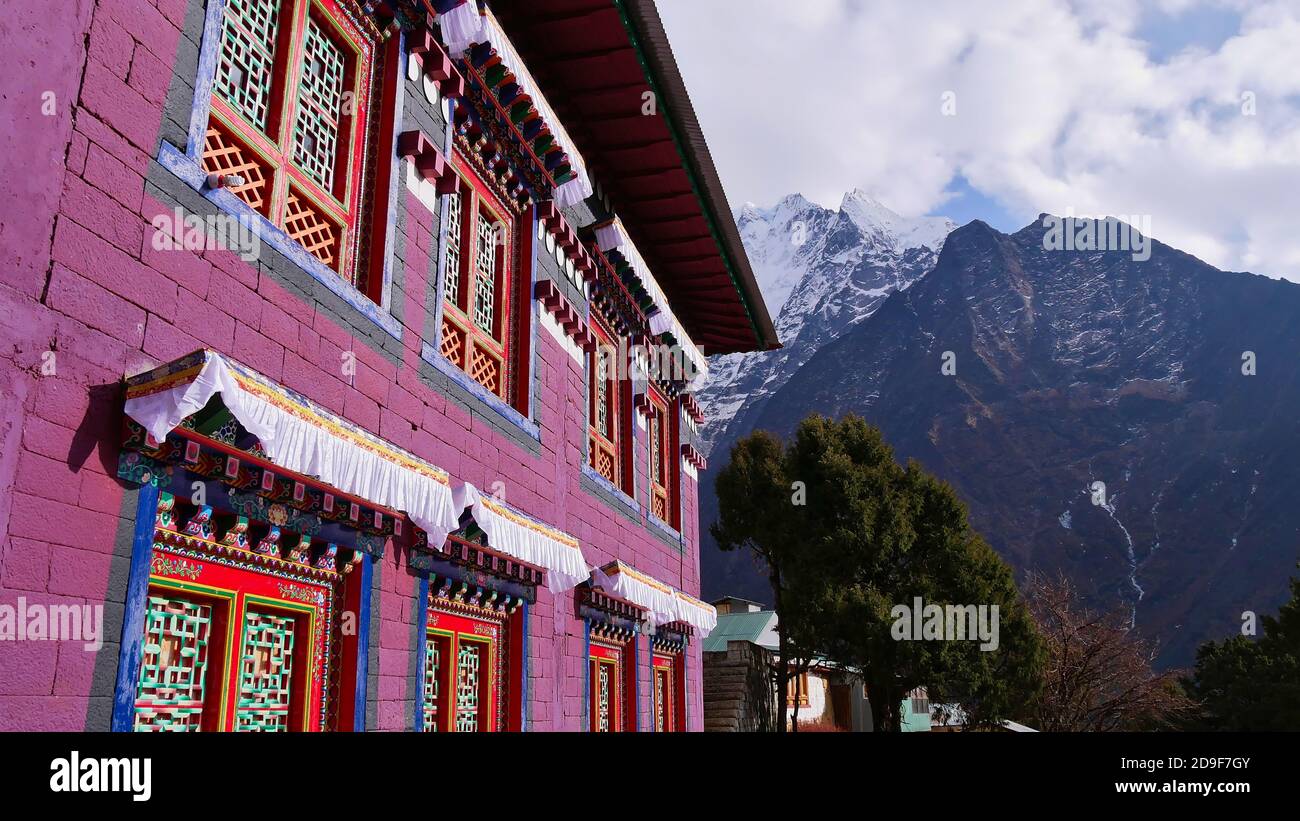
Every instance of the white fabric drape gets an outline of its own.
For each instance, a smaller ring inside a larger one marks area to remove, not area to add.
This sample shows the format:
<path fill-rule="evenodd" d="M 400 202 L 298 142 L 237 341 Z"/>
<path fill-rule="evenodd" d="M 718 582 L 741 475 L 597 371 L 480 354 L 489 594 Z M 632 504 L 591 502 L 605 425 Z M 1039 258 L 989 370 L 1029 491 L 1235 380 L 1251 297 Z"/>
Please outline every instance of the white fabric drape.
<path fill-rule="evenodd" d="M 624 248 L 625 236 L 621 230 L 618 223 L 613 221 L 595 227 L 595 237 L 598 247 L 604 252 Z"/>
<path fill-rule="evenodd" d="M 717 610 L 712 606 L 678 590 L 676 594 L 679 616 L 680 620 L 694 627 L 701 638 L 707 637 L 717 625 Z"/>
<path fill-rule="evenodd" d="M 654 626 L 671 623 L 678 620 L 678 606 L 674 588 L 653 579 L 619 562 L 615 562 L 605 568 L 598 568 L 592 571 L 593 582 L 608 592 L 644 608 L 647 612 L 647 621 Z"/>
<path fill-rule="evenodd" d="M 683 622 L 692 626 L 701 637 L 707 637 L 716 625 L 717 616 L 715 608 L 656 579 L 618 560 L 592 571 L 592 582 L 607 592 L 640 606 L 647 611 L 647 622 L 655 627 L 676 622 Z"/>
<path fill-rule="evenodd" d="M 172 388 L 127 399 L 124 411 L 160 442 L 185 418 L 203 408 L 214 395 L 220 393 L 223 403 L 244 428 L 257 437 L 271 461 L 288 470 L 315 477 L 325 484 L 378 505 L 405 512 L 416 525 L 427 532 L 432 543 L 441 544 L 458 523 L 447 473 L 357 428 L 304 400 L 290 397 L 263 377 L 229 362 L 210 350 L 196 377 Z"/>
<path fill-rule="evenodd" d="M 484 18 L 479 12 L 476 0 L 468 0 L 436 17 L 442 33 L 444 41 L 450 54 L 455 57 L 460 57 L 467 48 L 473 43 L 482 41 Z"/>
<path fill-rule="evenodd" d="M 554 595 L 571 589 L 589 577 L 589 571 L 577 540 L 567 534 L 536 521 L 499 501 L 483 495 L 471 483 L 460 483 L 453 490 L 454 506 L 459 511 L 470 509 L 476 523 L 487 535 L 489 548 L 547 570 L 547 587 Z"/>
<path fill-rule="evenodd" d="M 593 193 L 593 188 L 585 172 L 577 169 L 575 164 L 575 176 L 560 185 L 555 189 L 553 197 L 556 203 L 562 207 L 570 207 L 582 202 Z M 573 154 L 570 149 L 570 163 L 575 163 Z"/>

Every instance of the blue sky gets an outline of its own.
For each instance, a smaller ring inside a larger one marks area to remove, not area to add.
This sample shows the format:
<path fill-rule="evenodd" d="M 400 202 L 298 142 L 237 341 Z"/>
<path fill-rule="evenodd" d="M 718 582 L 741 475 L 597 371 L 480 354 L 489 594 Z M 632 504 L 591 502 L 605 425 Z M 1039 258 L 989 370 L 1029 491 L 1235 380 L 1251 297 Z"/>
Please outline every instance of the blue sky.
<path fill-rule="evenodd" d="M 1005 233 L 1013 233 L 1028 224 L 1029 219 L 1018 219 L 1006 210 L 999 201 L 974 188 L 964 176 L 958 172 L 949 187 L 954 196 L 936 209 L 932 209 L 932 215 L 946 216 L 960 226 L 978 219 Z"/>
<path fill-rule="evenodd" d="M 766 207 L 792 191 L 834 208 L 845 191 L 860 188 L 902 215 L 944 215 L 961 224 L 979 218 L 1001 230 L 1018 230 L 1043 212 L 1085 215 L 1149 215 L 1154 236 L 1222 268 L 1300 280 L 1300 234 L 1292 222 L 1300 171 L 1300 0 L 800 0 L 658 0 L 660 12 L 733 207 L 749 201 Z"/>
<path fill-rule="evenodd" d="M 1135 33 L 1146 45 L 1146 52 L 1153 61 L 1166 62 L 1184 49 L 1195 48 L 1216 51 L 1231 37 L 1239 32 L 1241 24 L 1241 13 L 1236 9 L 1212 5 L 1196 5 L 1172 13 L 1153 5 L 1145 10 Z"/>

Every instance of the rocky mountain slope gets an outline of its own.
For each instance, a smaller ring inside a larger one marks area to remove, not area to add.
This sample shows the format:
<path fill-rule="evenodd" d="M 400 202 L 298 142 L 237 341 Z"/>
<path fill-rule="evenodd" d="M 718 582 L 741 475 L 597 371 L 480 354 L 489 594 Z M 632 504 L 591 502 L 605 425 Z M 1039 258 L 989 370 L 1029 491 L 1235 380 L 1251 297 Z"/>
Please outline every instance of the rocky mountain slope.
<path fill-rule="evenodd" d="M 1282 601 L 1300 545 L 1300 285 L 1220 270 L 1157 242 L 1148 261 L 1136 261 L 1129 252 L 1044 251 L 1041 223 L 1006 236 L 977 221 L 950 233 L 935 269 L 821 348 L 781 384 L 768 385 L 766 398 L 744 425 L 787 433 L 808 413 L 859 413 L 881 428 L 900 459 L 914 458 L 951 483 L 970 505 L 973 524 L 1018 570 L 1064 571 L 1095 601 L 1123 604 L 1141 631 L 1160 640 L 1162 665 L 1188 665 L 1199 642 L 1240 629 L 1243 611 L 1270 612 Z M 705 595 L 729 593 L 767 599 L 764 580 L 740 557 L 718 553 L 710 543 L 703 554 Z M 707 475 L 700 514 L 706 526 L 717 510 Z M 711 474 L 726 462 L 721 450 L 711 459 Z"/>

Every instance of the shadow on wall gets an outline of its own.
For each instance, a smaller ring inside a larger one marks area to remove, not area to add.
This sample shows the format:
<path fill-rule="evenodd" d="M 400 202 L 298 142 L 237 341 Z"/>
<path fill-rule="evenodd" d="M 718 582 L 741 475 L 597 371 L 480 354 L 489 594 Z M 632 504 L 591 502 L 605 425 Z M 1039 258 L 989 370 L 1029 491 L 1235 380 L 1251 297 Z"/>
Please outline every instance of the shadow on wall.
<path fill-rule="evenodd" d="M 69 448 L 67 463 L 74 474 L 79 472 L 98 444 L 99 463 L 109 476 L 117 476 L 118 458 L 122 436 L 121 427 L 122 409 L 124 402 L 121 382 L 91 386 L 85 415 L 76 430 Z M 126 488 L 126 484 L 121 482 L 121 487 Z"/>

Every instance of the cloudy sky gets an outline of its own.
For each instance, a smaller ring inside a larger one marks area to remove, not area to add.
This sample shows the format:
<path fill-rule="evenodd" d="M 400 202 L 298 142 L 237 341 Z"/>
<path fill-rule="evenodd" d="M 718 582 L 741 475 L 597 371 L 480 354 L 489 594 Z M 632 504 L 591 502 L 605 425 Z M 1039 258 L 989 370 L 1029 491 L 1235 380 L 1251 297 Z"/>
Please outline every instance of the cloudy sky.
<path fill-rule="evenodd" d="M 658 0 L 660 11 L 734 209 L 748 201 L 766 206 L 793 191 L 833 208 L 847 190 L 859 187 L 903 215 L 942 214 L 962 223 L 978 217 L 1002 230 L 1018 230 L 1043 212 L 1089 215 L 1150 215 L 1152 235 L 1222 268 L 1300 279 L 1300 0 L 725 0 Z"/>

